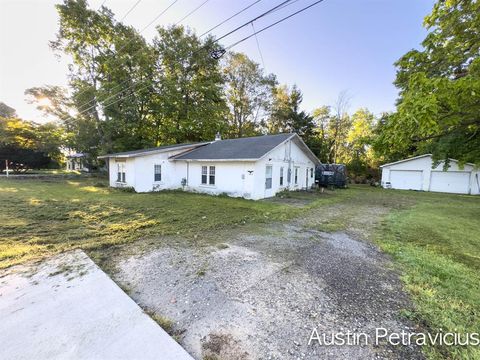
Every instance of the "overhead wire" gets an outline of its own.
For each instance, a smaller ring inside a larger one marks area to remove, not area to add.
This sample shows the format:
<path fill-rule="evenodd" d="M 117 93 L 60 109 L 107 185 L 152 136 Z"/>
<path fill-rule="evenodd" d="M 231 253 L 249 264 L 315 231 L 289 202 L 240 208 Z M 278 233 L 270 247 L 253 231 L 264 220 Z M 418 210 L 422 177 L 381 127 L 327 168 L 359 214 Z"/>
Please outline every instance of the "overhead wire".
<path fill-rule="evenodd" d="M 318 0 L 313 3 L 309 5 L 304 7 L 297 11 L 289 15 L 284 17 L 277 21 L 257 31 L 252 34 L 241 39 L 230 45 L 226 49 L 228 50 L 249 39 L 254 36 L 267 30 L 277 25 L 286 20 L 303 12 L 324 1 L 325 0 Z M 104 105 L 105 108 L 110 106 L 133 95 L 131 94 L 124 97 L 120 97 L 120 98 L 115 100 L 108 104 Z M 150 84 L 146 86 L 142 87 L 137 90 L 142 90 L 147 88 Z M 202 50 L 202 48 L 196 51 Z"/>
<path fill-rule="evenodd" d="M 204 0 L 200 5 L 195 8 L 190 12 L 183 17 L 178 21 L 174 24 L 177 25 L 179 24 L 188 18 L 190 16 L 197 11 L 206 4 L 209 0 Z"/>
<path fill-rule="evenodd" d="M 121 22 L 136 8 L 142 0 L 137 0 L 135 3 L 125 14 L 119 21 Z"/>
<path fill-rule="evenodd" d="M 212 42 L 216 43 L 220 40 L 232 34 L 248 25 L 253 22 L 269 14 L 293 0 L 284 0 L 279 4 L 262 13 L 254 18 L 230 31 L 219 38 L 216 39 Z M 104 103 L 109 100 L 114 98 L 120 94 L 125 92 L 138 85 L 139 84 L 132 84 L 132 85 L 110 96 L 103 100 Z M 93 109 L 97 106 L 94 104 L 88 108 L 80 111 L 77 115 L 80 115 Z M 157 16 L 157 18 L 165 12 L 179 0 L 174 0 L 164 11 Z M 91 101 L 87 102 L 87 105 L 94 102 L 94 98 Z M 118 84 L 115 88 L 118 88 L 122 84 Z M 81 108 L 85 107 L 82 104 Z M 111 105 L 104 105 L 104 107 Z M 203 49 L 199 49 L 198 51 Z"/>

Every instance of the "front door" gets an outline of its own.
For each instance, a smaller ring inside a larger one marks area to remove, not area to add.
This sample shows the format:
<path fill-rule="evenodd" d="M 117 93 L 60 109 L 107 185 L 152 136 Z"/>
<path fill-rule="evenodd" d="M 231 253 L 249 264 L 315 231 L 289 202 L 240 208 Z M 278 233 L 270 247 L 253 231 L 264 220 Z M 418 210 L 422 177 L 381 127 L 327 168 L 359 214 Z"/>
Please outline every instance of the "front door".
<path fill-rule="evenodd" d="M 272 187 L 273 184 L 272 177 L 273 172 L 272 165 L 266 165 L 265 176 L 265 197 L 269 197 L 273 196 L 273 192 Z"/>

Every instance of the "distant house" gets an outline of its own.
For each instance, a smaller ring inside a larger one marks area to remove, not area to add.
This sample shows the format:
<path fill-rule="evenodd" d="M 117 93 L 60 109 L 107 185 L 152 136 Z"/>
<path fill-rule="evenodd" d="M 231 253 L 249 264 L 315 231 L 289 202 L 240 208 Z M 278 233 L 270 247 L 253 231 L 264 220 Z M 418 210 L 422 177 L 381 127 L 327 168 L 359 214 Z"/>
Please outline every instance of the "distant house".
<path fill-rule="evenodd" d="M 310 188 L 314 183 L 315 168 L 320 162 L 297 134 L 279 134 L 235 139 L 221 140 L 217 134 L 216 141 L 191 144 L 179 144 L 141 150 L 110 154 L 98 157 L 108 161 L 110 187 L 132 187 L 138 192 L 145 192 L 181 188 L 185 190 L 213 194 L 226 194 L 230 196 L 252 199 L 260 199 L 273 196 L 278 192 L 286 189 L 293 190 Z"/>
<path fill-rule="evenodd" d="M 408 190 L 415 190 L 464 194 L 480 194 L 480 171 L 474 167 L 474 164 L 467 163 L 461 168 L 457 160 L 451 159 L 447 170 L 443 171 L 444 163 L 442 162 L 433 168 L 432 154 L 426 154 L 386 164 L 381 166 L 382 172 L 382 186 L 388 188 Z"/>
<path fill-rule="evenodd" d="M 88 165 L 87 167 L 86 155 L 82 153 L 74 153 L 72 154 L 66 155 L 66 169 L 72 171 L 84 171 L 88 172 L 89 170 Z"/>

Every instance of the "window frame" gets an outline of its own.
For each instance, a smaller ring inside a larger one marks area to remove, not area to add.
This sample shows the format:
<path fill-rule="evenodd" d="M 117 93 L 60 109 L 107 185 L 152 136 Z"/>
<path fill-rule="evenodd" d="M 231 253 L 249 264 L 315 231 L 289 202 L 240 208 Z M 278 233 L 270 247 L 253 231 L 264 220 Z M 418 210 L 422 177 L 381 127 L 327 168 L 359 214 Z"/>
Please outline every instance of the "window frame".
<path fill-rule="evenodd" d="M 284 167 L 280 167 L 280 171 L 279 186 L 283 186 L 284 182 Z"/>
<path fill-rule="evenodd" d="M 294 184 L 297 185 L 298 185 L 298 173 L 299 167 L 295 167 L 294 170 Z"/>
<path fill-rule="evenodd" d="M 216 183 L 216 165 L 202 165 L 201 168 L 201 186 L 209 186 L 214 187 Z"/>
<path fill-rule="evenodd" d="M 271 190 L 273 186 L 273 165 L 266 165 L 265 170 L 265 190 Z M 270 170 L 270 172 L 267 171 L 268 167 Z M 269 173 L 269 178 L 268 176 Z"/>
<path fill-rule="evenodd" d="M 154 164 L 154 182 L 161 182 L 162 180 L 162 165 L 160 164 Z M 157 179 L 157 175 L 159 175 L 159 179 Z M 159 172 L 157 172 L 157 169 L 159 169 Z"/>
<path fill-rule="evenodd" d="M 126 178 L 125 163 L 117 163 L 117 177 L 116 182 L 119 183 L 125 184 L 126 182 Z"/>
<path fill-rule="evenodd" d="M 201 184 L 204 185 L 208 185 L 208 166 L 201 165 Z M 204 171 L 205 169 L 205 173 Z"/>
<path fill-rule="evenodd" d="M 216 174 L 216 167 L 214 166 L 209 166 L 208 177 L 208 181 L 209 181 L 208 185 L 213 186 L 215 186 Z M 213 178 L 213 182 L 212 180 Z"/>

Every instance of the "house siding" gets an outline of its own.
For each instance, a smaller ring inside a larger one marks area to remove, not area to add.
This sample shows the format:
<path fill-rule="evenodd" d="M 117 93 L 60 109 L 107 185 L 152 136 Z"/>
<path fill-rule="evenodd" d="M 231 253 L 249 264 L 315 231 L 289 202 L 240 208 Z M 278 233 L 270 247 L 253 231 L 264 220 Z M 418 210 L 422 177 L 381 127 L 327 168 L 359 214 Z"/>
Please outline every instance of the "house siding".
<path fill-rule="evenodd" d="M 433 172 L 442 172 L 444 164 L 443 162 L 439 163 L 435 168 L 432 168 L 432 160 L 431 156 L 427 156 L 409 160 L 395 164 L 389 165 L 382 167 L 382 173 L 381 184 L 384 188 L 391 179 L 392 171 L 422 171 L 421 182 L 421 191 L 431 191 L 431 180 Z M 469 188 L 467 193 L 475 195 L 480 194 L 480 171 L 476 170 L 472 165 L 467 164 L 466 163 L 462 169 L 456 161 L 450 161 L 447 172 L 464 172 L 469 174 Z"/>
<path fill-rule="evenodd" d="M 249 199 L 260 199 L 273 196 L 278 192 L 286 189 L 293 190 L 298 190 L 310 187 L 314 184 L 314 178 L 309 170 L 315 168 L 315 164 L 299 146 L 293 140 L 287 140 L 256 161 L 230 160 L 174 160 L 170 158 L 186 150 L 164 152 L 150 155 L 146 155 L 120 159 L 109 158 L 110 187 L 132 187 L 138 192 L 157 191 L 167 189 L 182 189 L 189 191 L 212 194 L 224 194 L 234 197 L 243 197 Z M 206 185 L 201 183 L 201 166 L 215 166 L 215 185 Z M 126 183 L 117 183 L 117 164 L 119 160 L 126 164 Z M 272 189 L 265 189 L 266 171 L 266 165 L 272 165 Z M 162 165 L 162 181 L 154 182 L 154 165 Z M 280 167 L 284 167 L 284 184 L 280 185 Z M 298 166 L 298 184 L 294 183 L 294 168 Z M 288 176 L 289 168 L 291 172 L 291 178 L 289 182 Z M 305 176 L 308 168 L 308 182 Z M 185 186 L 181 185 L 185 178 Z"/>

